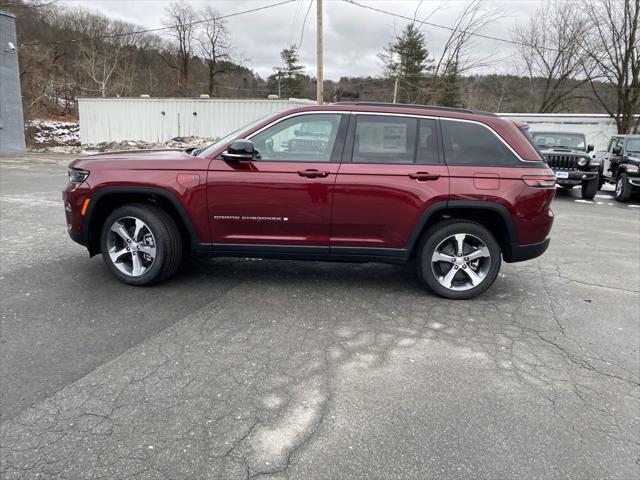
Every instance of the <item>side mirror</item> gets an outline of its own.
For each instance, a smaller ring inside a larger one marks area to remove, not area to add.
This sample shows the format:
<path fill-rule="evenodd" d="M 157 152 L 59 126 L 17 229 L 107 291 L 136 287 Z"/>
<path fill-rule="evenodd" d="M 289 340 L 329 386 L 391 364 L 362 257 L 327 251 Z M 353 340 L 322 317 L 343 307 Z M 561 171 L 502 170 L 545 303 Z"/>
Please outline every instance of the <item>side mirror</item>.
<path fill-rule="evenodd" d="M 621 146 L 617 146 L 612 149 L 612 153 L 615 155 L 621 155 L 622 153 L 622 148 Z"/>
<path fill-rule="evenodd" d="M 587 153 L 590 152 L 594 151 L 594 145 L 590 144 L 588 145 L 587 146 Z"/>
<path fill-rule="evenodd" d="M 250 161 L 254 159 L 255 151 L 254 144 L 249 140 L 234 140 L 221 155 L 224 160 L 231 161 Z"/>

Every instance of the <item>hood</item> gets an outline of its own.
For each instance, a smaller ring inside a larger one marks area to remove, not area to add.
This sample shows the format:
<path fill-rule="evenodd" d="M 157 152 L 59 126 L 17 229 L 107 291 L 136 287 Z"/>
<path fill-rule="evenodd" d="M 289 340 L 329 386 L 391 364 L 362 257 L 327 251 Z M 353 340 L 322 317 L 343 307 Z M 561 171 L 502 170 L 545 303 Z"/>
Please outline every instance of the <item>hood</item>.
<path fill-rule="evenodd" d="M 587 156 L 588 154 L 586 151 L 578 149 L 566 148 L 560 148 L 538 147 L 538 148 L 542 154 L 576 155 L 580 155 Z"/>
<path fill-rule="evenodd" d="M 108 152 L 84 156 L 73 161 L 69 166 L 71 167 L 85 169 L 90 171 L 97 168 L 126 169 L 136 170 L 137 169 L 170 169 L 183 170 L 195 168 L 199 168 L 204 163 L 208 164 L 209 160 L 205 158 L 195 157 L 187 153 L 183 150 L 171 149 L 164 150 L 138 150 L 130 151 Z"/>
<path fill-rule="evenodd" d="M 625 161 L 629 161 L 636 164 L 640 164 L 640 153 L 634 153 L 636 152 L 632 153 L 628 153 L 625 157 Z"/>

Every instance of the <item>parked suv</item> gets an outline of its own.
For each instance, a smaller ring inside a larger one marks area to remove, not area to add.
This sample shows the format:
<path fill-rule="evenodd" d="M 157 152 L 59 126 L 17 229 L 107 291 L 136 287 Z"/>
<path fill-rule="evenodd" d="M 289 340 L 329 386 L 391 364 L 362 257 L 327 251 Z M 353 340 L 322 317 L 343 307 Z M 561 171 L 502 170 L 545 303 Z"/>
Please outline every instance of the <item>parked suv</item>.
<path fill-rule="evenodd" d="M 168 278 L 178 269 L 184 251 L 220 257 L 247 257 L 403 264 L 414 259 L 421 280 L 439 296 L 457 299 L 471 298 L 485 291 L 496 279 L 502 261 L 517 262 L 537 257 L 547 250 L 553 215 L 549 207 L 554 195 L 555 177 L 519 125 L 485 112 L 407 105 L 341 103 L 325 106 L 303 107 L 276 114 L 243 127 L 202 150 L 189 153 L 175 150 L 111 153 L 83 157 L 71 163 L 69 173 L 70 182 L 63 193 L 69 235 L 93 255 L 100 253 L 115 277 L 131 285 L 149 285 Z"/>
<path fill-rule="evenodd" d="M 581 133 L 553 132 L 544 131 L 530 132 L 534 142 L 541 152 L 546 162 L 553 170 L 559 185 L 566 188 L 571 188 L 580 185 L 582 198 L 590 200 L 594 198 L 601 185 L 599 184 L 600 174 L 599 170 L 600 162 L 592 158 L 587 154 L 594 149 L 593 145 L 587 145 L 585 135 Z"/>
<path fill-rule="evenodd" d="M 618 201 L 623 202 L 627 201 L 630 197 L 632 193 L 640 191 L 640 135 L 617 135 L 612 137 L 608 145 L 607 151 L 602 154 L 598 153 L 598 157 L 602 162 L 603 177 L 605 181 L 615 184 L 615 197 Z"/>

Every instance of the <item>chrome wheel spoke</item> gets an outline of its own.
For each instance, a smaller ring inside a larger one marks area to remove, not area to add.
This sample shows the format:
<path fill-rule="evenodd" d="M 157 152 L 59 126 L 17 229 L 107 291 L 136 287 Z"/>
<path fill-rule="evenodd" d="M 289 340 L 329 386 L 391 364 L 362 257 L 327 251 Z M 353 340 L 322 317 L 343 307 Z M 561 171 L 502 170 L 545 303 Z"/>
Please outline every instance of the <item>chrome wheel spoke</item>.
<path fill-rule="evenodd" d="M 474 271 L 470 268 L 468 267 L 464 269 L 462 269 L 462 270 L 464 274 L 466 274 L 469 279 L 474 287 L 478 285 L 482 282 L 483 278 L 482 278 Z"/>
<path fill-rule="evenodd" d="M 156 249 L 155 245 L 146 245 L 143 244 L 139 245 L 139 251 L 146 254 L 152 258 L 155 258 L 156 254 Z"/>
<path fill-rule="evenodd" d="M 120 238 L 126 242 L 130 242 L 133 240 L 132 239 L 125 227 L 120 221 L 116 221 L 111 227 L 111 231 L 117 234 Z"/>
<path fill-rule="evenodd" d="M 445 254 L 439 251 L 434 251 L 433 255 L 432 256 L 432 262 L 444 262 L 451 263 L 455 261 L 455 257 L 450 255 Z"/>
<path fill-rule="evenodd" d="M 139 255 L 134 253 L 133 255 L 132 253 L 132 266 L 131 275 L 135 276 L 139 276 L 140 275 L 144 272 L 145 268 L 143 266 Z"/>
<path fill-rule="evenodd" d="M 137 242 L 141 242 L 140 234 L 141 230 L 146 226 L 141 220 L 137 219 L 135 219 L 135 228 L 133 236 L 133 240 Z"/>
<path fill-rule="evenodd" d="M 490 254 L 488 248 L 484 247 L 477 249 L 464 257 L 469 259 L 467 260 L 470 261 L 475 260 L 481 258 L 490 257 Z"/>
<path fill-rule="evenodd" d="M 124 255 L 131 254 L 130 250 L 126 247 L 119 250 L 113 249 L 109 251 L 109 254 L 111 259 L 114 263 L 120 261 L 122 256 Z"/>
<path fill-rule="evenodd" d="M 452 265 L 450 269 L 442 278 L 441 283 L 448 288 L 451 288 L 453 283 L 453 279 L 456 274 L 459 271 L 453 266 Z"/>
<path fill-rule="evenodd" d="M 456 246 L 456 251 L 459 256 L 463 255 L 464 249 L 464 242 L 466 238 L 466 234 L 458 234 L 454 235 Z"/>

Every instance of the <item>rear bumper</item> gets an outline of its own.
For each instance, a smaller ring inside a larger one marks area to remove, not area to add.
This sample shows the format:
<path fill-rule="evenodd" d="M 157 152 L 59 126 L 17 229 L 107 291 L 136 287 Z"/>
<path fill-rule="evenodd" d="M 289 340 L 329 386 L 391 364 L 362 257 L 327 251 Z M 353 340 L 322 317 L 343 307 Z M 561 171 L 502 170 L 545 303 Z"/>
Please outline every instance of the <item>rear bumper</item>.
<path fill-rule="evenodd" d="M 511 251 L 508 256 L 504 255 L 504 260 L 508 263 L 514 263 L 529 260 L 540 256 L 548 249 L 550 242 L 550 237 L 548 237 L 541 242 L 537 243 L 524 245 L 516 244 L 511 244 Z"/>

